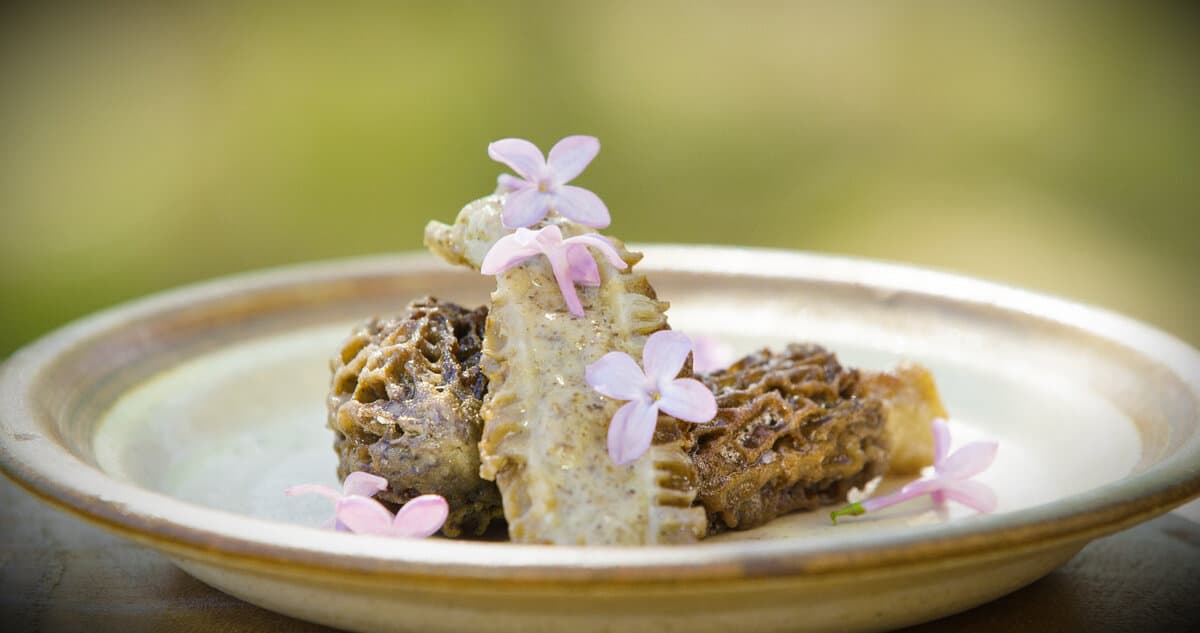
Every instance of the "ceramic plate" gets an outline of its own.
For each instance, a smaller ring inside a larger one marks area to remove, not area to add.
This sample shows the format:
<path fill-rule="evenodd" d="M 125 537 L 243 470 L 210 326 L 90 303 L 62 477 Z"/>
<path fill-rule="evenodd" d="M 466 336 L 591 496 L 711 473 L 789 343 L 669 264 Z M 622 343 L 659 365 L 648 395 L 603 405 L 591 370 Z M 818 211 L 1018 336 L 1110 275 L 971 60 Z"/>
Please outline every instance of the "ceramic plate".
<path fill-rule="evenodd" d="M 390 540 L 318 530 L 330 509 L 320 498 L 285 498 L 283 488 L 303 481 L 334 484 L 335 455 L 323 420 L 329 358 L 356 319 L 399 311 L 411 299 L 428 294 L 470 305 L 485 303 L 491 279 L 414 255 L 316 264 L 225 279 L 141 300 L 70 325 L 12 356 L 0 376 L 0 463 L 6 473 L 38 496 L 134 540 L 159 549 L 196 578 L 255 604 L 303 619 L 355 630 L 466 631 L 679 631 L 880 630 L 924 621 L 974 606 L 1024 586 L 1066 561 L 1088 541 L 1169 510 L 1200 491 L 1200 353 L 1163 333 L 1103 311 L 967 278 L 894 265 L 788 252 L 651 246 L 642 266 L 670 308 L 673 328 L 722 337 L 743 351 L 799 340 L 815 340 L 837 351 L 844 364 L 882 369 L 909 358 L 932 368 L 950 412 L 956 444 L 985 436 L 1000 441 L 998 460 L 981 478 L 999 493 L 999 509 L 987 516 L 917 501 L 831 526 L 825 513 L 796 514 L 747 532 L 732 533 L 691 546 L 624 548 L 551 547 L 447 540 Z"/>

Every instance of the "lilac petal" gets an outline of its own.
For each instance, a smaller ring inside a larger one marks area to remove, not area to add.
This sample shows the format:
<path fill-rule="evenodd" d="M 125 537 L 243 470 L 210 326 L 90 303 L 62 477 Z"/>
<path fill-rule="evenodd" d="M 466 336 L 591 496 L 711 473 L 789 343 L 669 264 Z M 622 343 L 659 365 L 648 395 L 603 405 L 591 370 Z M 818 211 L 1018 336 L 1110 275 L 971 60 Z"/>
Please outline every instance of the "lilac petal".
<path fill-rule="evenodd" d="M 727 367 L 734 359 L 734 352 L 732 346 L 714 337 L 703 335 L 690 335 L 693 346 L 693 370 L 699 373 L 714 371 Z"/>
<path fill-rule="evenodd" d="M 342 494 L 336 490 L 327 486 L 316 484 L 302 484 L 287 488 L 284 493 L 289 496 L 295 496 L 309 494 L 317 494 L 336 502 L 342 498 Z"/>
<path fill-rule="evenodd" d="M 449 514 L 448 504 L 444 498 L 438 495 L 429 494 L 419 496 L 409 501 L 397 513 L 392 524 L 392 532 L 394 536 L 418 538 L 423 538 L 431 535 L 441 529 Z"/>
<path fill-rule="evenodd" d="M 348 496 L 338 502 L 336 510 L 336 519 L 354 533 L 382 535 L 390 534 L 393 517 L 390 512 L 379 502 L 370 498 L 359 496 Z"/>
<path fill-rule="evenodd" d="M 945 487 L 947 481 L 942 478 L 937 476 L 933 476 L 910 482 L 902 487 L 898 492 L 918 496 L 932 493 Z"/>
<path fill-rule="evenodd" d="M 564 184 L 576 178 L 596 156 L 601 148 L 597 137 L 580 135 L 566 137 L 554 145 L 549 152 L 547 162 L 558 184 Z"/>
<path fill-rule="evenodd" d="M 625 465 L 635 460 L 649 449 L 654 435 L 658 415 L 657 406 L 639 400 L 628 403 L 620 408 L 613 417 L 608 431 L 607 442 L 610 458 L 618 465 Z"/>
<path fill-rule="evenodd" d="M 998 448 L 998 443 L 991 441 L 977 441 L 963 446 L 950 455 L 940 464 L 936 468 L 938 475 L 947 479 L 964 480 L 979 474 L 990 466 L 994 461 Z"/>
<path fill-rule="evenodd" d="M 571 314 L 576 317 L 582 317 L 586 314 L 579 298 L 572 278 L 571 267 L 568 261 L 567 255 L 562 249 L 545 253 L 550 262 L 552 270 L 562 295 Z"/>
<path fill-rule="evenodd" d="M 643 350 L 643 366 L 644 372 L 648 379 L 656 384 L 673 379 L 678 375 L 692 349 L 692 344 L 690 338 L 681 332 L 666 330 L 653 333 L 647 340 Z"/>
<path fill-rule="evenodd" d="M 356 471 L 349 474 L 343 482 L 343 495 L 357 495 L 365 497 L 370 497 L 377 493 L 387 489 L 388 483 L 387 479 L 364 471 Z"/>
<path fill-rule="evenodd" d="M 941 418 L 935 418 L 932 423 L 932 429 L 934 445 L 934 462 L 935 466 L 942 464 L 948 453 L 951 441 L 949 429 L 947 421 Z"/>
<path fill-rule="evenodd" d="M 917 480 L 906 485 L 898 491 L 881 497 L 873 497 L 861 502 L 862 508 L 868 512 L 875 511 L 928 494 L 943 488 L 944 484 L 939 478 Z"/>
<path fill-rule="evenodd" d="M 502 190 L 508 192 L 513 192 L 521 189 L 530 188 L 535 188 L 536 185 L 525 180 L 513 176 L 509 174 L 500 174 L 497 179 L 498 187 Z"/>
<path fill-rule="evenodd" d="M 505 164 L 526 180 L 535 181 L 541 176 L 546 164 L 541 151 L 532 143 L 524 139 L 508 138 L 490 143 L 488 147 L 488 156 L 494 160 Z"/>
<path fill-rule="evenodd" d="M 619 400 L 642 400 L 647 398 L 645 387 L 646 379 L 641 369 L 629 354 L 611 351 L 585 368 L 585 382 L 604 396 Z"/>
<path fill-rule="evenodd" d="M 971 480 L 951 481 L 941 492 L 948 498 L 971 508 L 981 513 L 989 513 L 995 510 L 997 503 L 997 497 L 994 491 L 983 483 Z"/>
<path fill-rule="evenodd" d="M 501 219 L 504 226 L 511 229 L 531 226 L 545 217 L 549 210 L 551 195 L 540 191 L 535 187 L 524 187 L 507 195 L 501 214 Z"/>
<path fill-rule="evenodd" d="M 662 411 L 678 419 L 695 423 L 701 423 L 710 421 L 715 417 L 717 410 L 717 405 L 712 391 L 699 381 L 694 379 L 686 378 L 672 381 L 663 386 L 658 404 Z"/>
<path fill-rule="evenodd" d="M 573 186 L 567 185 L 559 188 L 555 200 L 555 210 L 565 217 L 587 226 L 595 228 L 606 228 L 611 222 L 610 215 L 607 207 L 597 195 L 589 190 Z"/>
<path fill-rule="evenodd" d="M 556 225 L 551 224 L 536 231 L 527 231 L 523 234 L 527 236 L 532 235 L 532 240 L 529 242 L 538 244 L 542 252 L 547 253 L 562 249 L 564 244 L 561 229 Z"/>
<path fill-rule="evenodd" d="M 595 287 L 600 285 L 600 277 L 596 260 L 586 248 L 578 245 L 566 247 L 567 258 L 570 268 L 571 279 L 582 285 Z"/>
<path fill-rule="evenodd" d="M 528 233 L 533 233 L 524 229 L 518 229 L 517 233 L 506 235 L 495 243 L 485 256 L 481 266 L 481 273 L 487 275 L 493 275 L 501 273 L 531 257 L 541 253 L 541 249 L 534 241 L 530 239 Z"/>
<path fill-rule="evenodd" d="M 628 268 L 627 264 L 621 257 L 619 253 L 608 238 L 598 234 L 592 233 L 588 233 L 569 238 L 562 243 L 571 246 L 579 246 L 592 247 L 599 251 L 614 268 L 621 270 Z"/>

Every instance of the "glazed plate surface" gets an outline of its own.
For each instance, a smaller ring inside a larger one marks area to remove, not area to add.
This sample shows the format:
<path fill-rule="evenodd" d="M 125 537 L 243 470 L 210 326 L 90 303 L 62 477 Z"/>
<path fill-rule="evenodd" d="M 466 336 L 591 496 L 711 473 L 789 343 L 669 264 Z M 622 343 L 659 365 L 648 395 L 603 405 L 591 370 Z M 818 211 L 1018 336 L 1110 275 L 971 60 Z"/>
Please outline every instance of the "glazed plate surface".
<path fill-rule="evenodd" d="M 357 319 L 400 311 L 409 300 L 428 294 L 472 306 L 486 303 L 491 278 L 449 268 L 421 255 L 322 263 L 235 277 L 174 291 L 105 312 L 62 329 L 11 357 L 0 375 L 0 466 L 29 491 L 110 529 L 162 551 L 193 576 L 247 601 L 300 618 L 354 630 L 466 631 L 704 631 L 885 630 L 957 612 L 1024 586 L 1066 561 L 1088 541 L 1169 510 L 1200 491 L 1200 357 L 1194 349 L 1146 326 L 1106 312 L 968 278 L 888 264 L 778 251 L 662 246 L 647 248 L 642 268 L 670 308 L 673 328 L 723 338 L 741 352 L 808 339 L 836 351 L 844 365 L 883 370 L 904 359 L 931 367 L 950 413 L 955 444 L 986 437 L 1001 442 L 996 464 L 979 478 L 999 493 L 999 508 L 989 516 L 920 501 L 831 525 L 825 512 L 794 514 L 755 530 L 726 534 L 692 546 L 625 548 L 522 546 L 499 541 L 387 540 L 318 530 L 331 511 L 322 498 L 286 498 L 281 490 L 298 482 L 336 484 L 331 432 L 324 427 L 329 358 Z M 884 481 L 883 492 L 904 481 Z"/>

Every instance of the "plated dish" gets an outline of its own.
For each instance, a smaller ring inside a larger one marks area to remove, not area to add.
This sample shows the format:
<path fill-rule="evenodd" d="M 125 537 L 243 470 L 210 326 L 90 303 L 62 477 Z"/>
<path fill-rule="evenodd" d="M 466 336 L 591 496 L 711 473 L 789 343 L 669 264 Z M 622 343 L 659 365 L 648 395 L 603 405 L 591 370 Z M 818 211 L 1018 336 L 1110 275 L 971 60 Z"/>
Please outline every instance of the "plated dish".
<path fill-rule="evenodd" d="M 643 267 L 672 298 L 676 327 L 727 337 L 741 350 L 783 342 L 778 332 L 803 329 L 857 366 L 886 368 L 902 357 L 931 366 L 966 435 L 997 437 L 1005 448 L 988 474 L 1001 502 L 994 514 L 898 508 L 833 528 L 824 514 L 794 514 L 752 531 L 728 533 L 694 545 L 628 548 L 548 547 L 497 542 L 387 539 L 315 529 L 328 507 L 281 496 L 280 489 L 324 471 L 336 483 L 321 397 L 328 385 L 327 355 L 363 314 L 397 309 L 398 298 L 436 294 L 465 304 L 487 293 L 487 280 L 419 256 L 334 262 L 237 277 L 167 293 L 97 315 L 59 331 L 9 358 L 0 380 L 2 462 L 5 472 L 40 497 L 168 555 L 196 577 L 246 600 L 293 616 L 352 629 L 456 630 L 485 623 L 493 630 L 527 630 L 530 625 L 604 631 L 616 620 L 629 630 L 661 630 L 665 625 L 710 631 L 733 625 L 749 630 L 877 630 L 922 621 L 974 606 L 1031 582 L 1065 561 L 1088 541 L 1157 515 L 1194 496 L 1200 486 L 1197 351 L 1161 333 L 1110 313 L 966 278 L 894 265 L 788 252 L 667 246 L 647 248 Z"/>
<path fill-rule="evenodd" d="M 426 255 L 330 262 L 233 277 L 152 297 L 81 320 L 16 353 L 0 370 L 0 467 L 33 494 L 164 553 L 202 581 L 268 609 L 350 630 L 636 631 L 883 630 L 947 615 L 1020 588 L 1063 563 L 1090 540 L 1166 511 L 1200 492 L 1200 353 L 1164 333 L 1104 311 L 954 275 L 853 259 L 754 249 L 650 246 L 641 262 L 624 247 L 529 202 L 537 187 L 500 179 L 507 192 L 469 204 L 453 226 L 431 225 L 426 241 L 443 259 L 492 272 L 450 268 Z M 980 439 L 999 443 L 989 468 L 964 473 L 989 494 L 988 514 L 923 498 L 883 508 L 922 464 L 948 465 Z M 352 471 L 385 478 L 370 490 L 347 478 L 366 514 L 337 514 L 352 534 L 317 528 L 329 518 L 328 501 L 281 494 L 300 481 L 335 489 Z M 434 493 L 444 512 L 431 528 L 391 531 L 392 511 Z M 875 496 L 843 514 L 869 513 L 834 526 L 827 512 L 790 512 L 844 501 L 847 492 L 887 472 Z M 746 359 L 692 373 L 698 337 L 714 337 Z M 896 420 L 942 417 L 951 411 L 954 447 L 935 422 L 932 437 L 897 433 Z M 520 192 L 528 192 L 522 212 L 541 236 L 499 229 Z M 825 435 L 778 431 L 811 420 Z M 507 234 L 512 242 L 500 265 L 487 264 Z M 388 538 L 371 534 L 423 535 L 439 529 L 452 538 Z"/>
<path fill-rule="evenodd" d="M 503 139 L 488 145 L 488 155 L 519 175 L 500 174 L 496 192 L 466 205 L 449 224 L 431 220 L 423 232 L 426 248 L 441 259 L 494 278 L 495 286 L 482 307 L 467 307 L 432 297 L 414 300 L 403 312 L 368 318 L 332 353 L 328 427 L 334 433 L 342 490 L 316 483 L 289 487 L 288 495 L 318 494 L 335 504 L 328 526 L 339 531 L 403 537 L 481 535 L 495 524 L 514 542 L 565 545 L 650 545 L 691 543 L 724 531 L 753 529 L 785 514 L 842 503 L 830 517 L 861 515 L 928 495 L 939 507 L 952 501 L 986 514 L 998 504 L 994 490 L 976 478 L 995 461 L 996 441 L 971 442 L 951 452 L 950 422 L 930 370 L 909 361 L 885 372 L 843 366 L 833 352 L 808 341 L 723 359 L 728 344 L 710 336 L 670 328 L 668 296 L 656 291 L 651 277 L 635 269 L 643 256 L 604 230 L 611 214 L 598 195 L 567 183 L 575 179 L 600 151 L 596 137 L 572 135 L 556 143 L 547 155 L 524 139 Z M 890 495 L 870 497 L 884 475 L 918 475 L 926 466 L 932 471 Z"/>

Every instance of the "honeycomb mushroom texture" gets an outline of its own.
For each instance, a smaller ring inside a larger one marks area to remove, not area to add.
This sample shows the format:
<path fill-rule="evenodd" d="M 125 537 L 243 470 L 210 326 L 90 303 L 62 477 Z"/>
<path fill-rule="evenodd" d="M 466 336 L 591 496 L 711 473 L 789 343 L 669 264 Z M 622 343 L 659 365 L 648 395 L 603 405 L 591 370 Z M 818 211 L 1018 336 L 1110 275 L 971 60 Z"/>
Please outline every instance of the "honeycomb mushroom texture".
<path fill-rule="evenodd" d="M 355 328 L 331 363 L 333 375 L 328 404 L 328 424 L 335 432 L 335 449 L 339 457 L 338 478 L 362 470 L 388 479 L 388 489 L 375 497 L 394 509 L 418 495 L 434 492 L 446 498 L 451 512 L 442 530 L 446 536 L 479 535 L 502 516 L 499 492 L 493 483 L 479 478 L 480 458 L 477 446 L 482 434 L 480 410 L 488 383 L 479 366 L 487 308 L 472 310 L 429 298 L 413 301 L 402 315 L 393 318 L 368 320 Z"/>
<path fill-rule="evenodd" d="M 696 495 L 695 468 L 682 448 L 682 424 L 664 415 L 659 418 L 655 442 L 645 456 L 626 466 L 616 466 L 606 452 L 606 434 L 610 419 L 622 403 L 602 397 L 584 382 L 585 367 L 613 350 L 640 357 L 647 336 L 666 327 L 666 303 L 658 301 L 645 277 L 631 270 L 641 257 L 614 243 L 628 269 L 621 271 L 600 259 L 600 286 L 579 289 L 587 317 L 570 316 L 546 258 L 539 256 L 497 275 L 487 323 L 481 366 L 490 383 L 483 409 L 484 431 L 480 447 L 483 478 L 494 479 L 501 492 L 511 540 L 519 542 L 566 544 L 643 544 L 692 542 L 706 533 L 704 511 L 692 506 Z M 474 202 L 462 209 L 453 226 L 431 223 L 426 230 L 426 246 L 446 260 L 478 270 L 487 251 L 508 232 L 499 221 L 505 197 L 497 194 Z M 552 214 L 542 224 L 555 223 L 568 238 L 592 230 Z"/>
<path fill-rule="evenodd" d="M 681 439 L 697 470 L 680 485 L 698 485 L 697 503 L 706 511 L 708 533 L 755 527 L 783 514 L 843 501 L 850 487 L 860 487 L 886 470 L 897 474 L 895 455 L 903 456 L 908 469 L 931 464 L 932 439 L 926 437 L 932 418 L 946 415 L 929 371 L 907 363 L 888 373 L 844 369 L 832 353 L 812 344 L 792 344 L 780 353 L 760 351 L 727 368 L 699 376 L 715 393 L 720 411 L 712 423 L 685 426 L 681 437 L 671 424 L 660 426 L 658 443 Z M 487 308 L 469 309 L 424 298 L 393 319 L 374 319 L 357 327 L 334 362 L 335 378 L 330 403 L 330 425 L 337 430 L 340 477 L 359 469 L 387 477 L 392 486 L 380 497 L 395 506 L 420 493 L 440 493 L 451 500 L 452 514 L 445 529 L 447 536 L 475 535 L 504 520 L 497 484 L 479 477 L 480 407 L 488 382 L 478 367 Z"/>
<path fill-rule="evenodd" d="M 851 487 L 861 487 L 887 470 L 889 449 L 885 435 L 884 404 L 876 397 L 859 397 L 859 371 L 843 369 L 834 355 L 817 346 L 792 344 L 779 354 L 765 350 L 748 356 L 728 368 L 701 377 L 715 394 L 719 408 L 715 420 L 689 429 L 690 450 L 701 477 L 699 500 L 708 515 L 710 532 L 753 528 L 786 513 L 843 501 Z"/>

